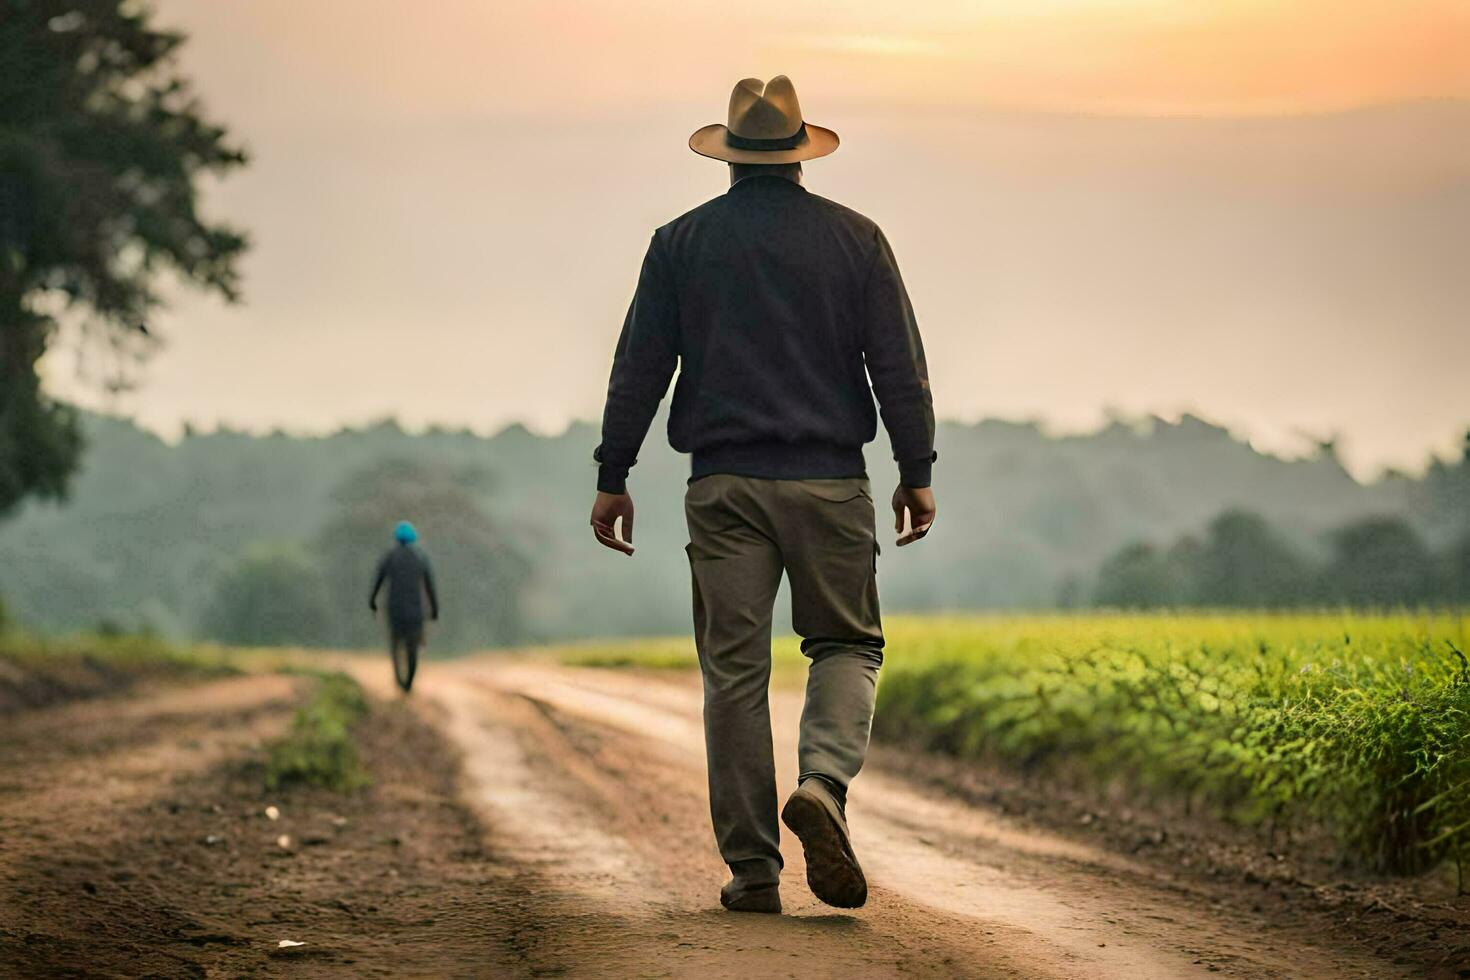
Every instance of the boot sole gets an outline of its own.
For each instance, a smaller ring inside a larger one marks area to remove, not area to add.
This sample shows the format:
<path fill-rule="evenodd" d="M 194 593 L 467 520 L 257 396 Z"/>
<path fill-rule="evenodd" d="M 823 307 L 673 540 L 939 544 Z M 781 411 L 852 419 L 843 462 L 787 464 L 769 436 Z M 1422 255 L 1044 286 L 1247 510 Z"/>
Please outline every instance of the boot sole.
<path fill-rule="evenodd" d="M 820 801 L 798 789 L 787 802 L 782 812 L 782 820 L 801 842 L 804 851 L 808 885 L 815 896 L 824 903 L 839 908 L 859 908 L 865 904 L 867 893 L 866 879 L 840 827 Z"/>

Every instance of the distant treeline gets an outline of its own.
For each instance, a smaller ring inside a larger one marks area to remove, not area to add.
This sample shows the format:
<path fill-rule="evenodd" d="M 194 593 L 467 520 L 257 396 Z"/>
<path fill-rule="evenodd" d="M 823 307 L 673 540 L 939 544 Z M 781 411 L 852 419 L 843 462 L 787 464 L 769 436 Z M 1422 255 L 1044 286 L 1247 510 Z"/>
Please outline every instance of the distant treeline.
<path fill-rule="evenodd" d="M 30 501 L 0 526 L 0 594 L 20 627 L 38 632 L 96 629 L 152 630 L 176 639 L 369 646 L 382 640 L 367 609 L 367 590 L 394 523 L 406 517 L 417 524 L 437 570 L 444 611 L 430 648 L 444 650 L 597 635 L 655 635 L 688 632 L 691 610 L 682 508 L 688 461 L 666 448 L 661 424 L 654 424 L 629 483 L 638 508 L 636 556 L 629 560 L 596 547 L 588 527 L 596 427 L 579 423 L 554 437 L 536 435 L 517 425 L 490 436 L 439 428 L 412 434 L 391 421 L 320 436 L 188 430 L 173 443 L 115 417 L 84 417 L 87 453 L 65 504 Z M 1116 604 L 1279 605 L 1347 601 L 1367 605 L 1443 594 L 1470 522 L 1470 466 L 1463 460 L 1434 460 L 1424 474 L 1358 482 L 1339 463 L 1332 445 L 1296 461 L 1267 456 L 1208 421 L 1120 420 L 1085 436 L 1050 436 L 1040 425 L 995 421 L 939 425 L 936 529 L 921 546 L 891 548 L 882 512 L 896 476 L 883 437 L 866 451 L 883 545 L 878 568 L 885 612 Z M 1340 535 L 1386 516 L 1394 533 L 1367 535 L 1380 557 L 1350 576 L 1344 556 L 1375 553 Z M 1384 574 L 1419 584 L 1388 587 L 1327 583 L 1377 582 Z M 1260 516 L 1210 523 L 1233 510 Z"/>
<path fill-rule="evenodd" d="M 1297 548 L 1261 515 L 1234 509 L 1216 517 L 1202 535 L 1185 534 L 1165 548 L 1141 541 L 1125 547 L 1108 559 L 1099 570 L 1092 598 L 1094 605 L 1114 608 L 1211 607 L 1273 608 L 1316 605 L 1339 605 L 1376 608 L 1470 603 L 1470 531 L 1440 550 L 1433 550 L 1405 518 L 1392 515 L 1374 515 L 1334 528 L 1324 536 L 1326 547 L 1320 559 Z"/>

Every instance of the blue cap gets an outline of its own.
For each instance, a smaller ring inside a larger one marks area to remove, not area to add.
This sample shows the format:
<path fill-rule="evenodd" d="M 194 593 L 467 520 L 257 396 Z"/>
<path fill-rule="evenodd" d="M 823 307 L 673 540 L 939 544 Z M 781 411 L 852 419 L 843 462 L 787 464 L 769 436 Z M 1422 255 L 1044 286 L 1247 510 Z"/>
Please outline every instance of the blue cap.
<path fill-rule="evenodd" d="M 394 532 L 394 538 L 399 542 L 405 544 L 410 544 L 416 541 L 418 537 L 416 530 L 410 522 L 406 521 L 400 521 L 397 525 Z"/>

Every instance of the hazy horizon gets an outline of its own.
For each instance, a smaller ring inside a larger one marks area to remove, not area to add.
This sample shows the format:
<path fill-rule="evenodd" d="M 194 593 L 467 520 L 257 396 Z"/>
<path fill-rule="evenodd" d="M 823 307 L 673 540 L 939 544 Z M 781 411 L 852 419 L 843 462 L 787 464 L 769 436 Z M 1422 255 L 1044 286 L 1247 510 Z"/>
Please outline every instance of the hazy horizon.
<path fill-rule="evenodd" d="M 719 7 L 654 0 L 511 6 L 452 0 L 425 16 L 402 0 L 361 4 L 347 20 L 326 0 L 201 6 L 163 0 L 157 18 L 192 35 L 182 59 L 209 111 L 252 150 L 252 166 L 211 191 L 208 210 L 248 229 L 256 245 L 244 264 L 245 304 L 232 308 L 184 294 L 152 324 L 168 344 L 141 373 L 138 390 L 110 400 L 77 368 L 74 343 L 43 363 L 49 390 L 171 435 L 185 423 L 316 433 L 394 415 L 411 429 L 436 423 L 490 432 L 517 421 L 541 433 L 598 416 L 613 344 L 651 230 L 724 189 L 725 170 L 683 146 L 693 128 L 722 118 L 730 84 L 743 75 L 791 74 L 809 119 L 839 130 L 843 148 L 807 167 L 807 187 L 871 215 L 893 241 L 926 336 L 939 415 L 951 419 L 1038 419 L 1062 433 L 1096 428 L 1108 413 L 1205 416 L 1272 452 L 1298 456 L 1312 438 L 1340 437 L 1344 459 L 1360 478 L 1390 467 L 1420 472 L 1432 453 L 1457 454 L 1470 411 L 1461 376 L 1470 358 L 1470 100 L 1470 10 L 1444 1 L 1202 5 L 1185 10 L 1156 0 L 1064 0 L 986 7 L 946 2 L 900 13 L 832 0 L 795 9 L 762 1 L 748 18 Z M 99 352 L 88 349 L 85 368 L 96 379 Z"/>
<path fill-rule="evenodd" d="M 435 432 L 467 432 L 478 438 L 493 439 L 512 431 L 523 431 L 538 438 L 563 439 L 575 427 L 600 427 L 600 418 L 570 418 L 558 426 L 533 426 L 515 418 L 488 427 L 441 421 L 406 423 L 394 413 L 317 427 L 281 425 L 237 425 L 222 417 L 204 425 L 185 418 L 168 427 L 151 425 L 130 412 L 113 410 L 105 406 L 86 406 L 86 410 L 104 418 L 131 424 L 175 447 L 188 435 L 201 436 L 223 433 L 238 433 L 257 438 L 268 438 L 278 435 L 304 440 L 330 438 L 341 433 L 369 430 L 382 425 L 394 425 L 410 436 L 431 434 Z M 937 424 L 970 427 L 991 424 L 1034 428 L 1045 438 L 1055 440 L 1094 437 L 1117 423 L 1143 434 L 1155 423 L 1178 426 L 1188 417 L 1227 431 L 1232 439 L 1243 443 L 1262 455 L 1288 461 L 1309 460 L 1321 452 L 1322 442 L 1315 433 L 1300 431 L 1277 446 L 1264 445 L 1249 432 L 1206 413 L 1186 408 L 1174 412 L 1131 414 L 1104 410 L 1096 422 L 1068 428 L 1060 427 L 1043 418 L 989 415 L 972 418 L 937 416 Z M 1431 447 L 1418 465 L 1353 467 L 1344 456 L 1344 445 L 1339 442 L 1333 448 L 1355 481 L 1367 487 L 1397 473 L 1415 478 L 1422 477 L 1433 462 L 1453 463 L 1461 459 L 1470 436 L 1469 424 L 1444 441 L 1443 447 Z M 891 466 L 885 434 L 880 431 L 876 440 L 865 447 L 870 466 Z M 658 452 L 674 452 L 664 442 L 663 425 L 668 404 L 666 399 L 650 430 L 647 446 L 654 443 Z"/>

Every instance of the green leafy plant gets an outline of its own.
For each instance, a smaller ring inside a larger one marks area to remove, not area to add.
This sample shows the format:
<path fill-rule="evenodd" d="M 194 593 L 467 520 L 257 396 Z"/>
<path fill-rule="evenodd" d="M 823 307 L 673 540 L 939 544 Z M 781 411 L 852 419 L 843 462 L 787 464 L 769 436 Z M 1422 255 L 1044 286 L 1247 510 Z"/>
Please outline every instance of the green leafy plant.
<path fill-rule="evenodd" d="M 369 781 L 360 763 L 351 730 L 367 711 L 366 699 L 356 681 L 342 673 L 321 674 L 319 686 L 309 703 L 296 711 L 289 732 L 271 747 L 265 778 L 267 788 L 272 790 L 299 784 L 316 786 L 338 791 L 348 791 L 362 787 Z"/>
<path fill-rule="evenodd" d="M 983 758 L 1025 771 L 1086 773 L 1088 779 L 1187 801 L 1242 823 L 1328 831 L 1339 843 L 1344 860 L 1378 871 L 1412 874 L 1470 853 L 1470 670 L 1461 651 L 1463 626 L 1451 618 L 1414 622 L 1405 617 L 1241 616 L 1216 617 L 1098 617 L 973 621 L 944 635 L 926 629 L 929 642 L 891 656 L 882 681 L 875 734 L 962 757 Z"/>

